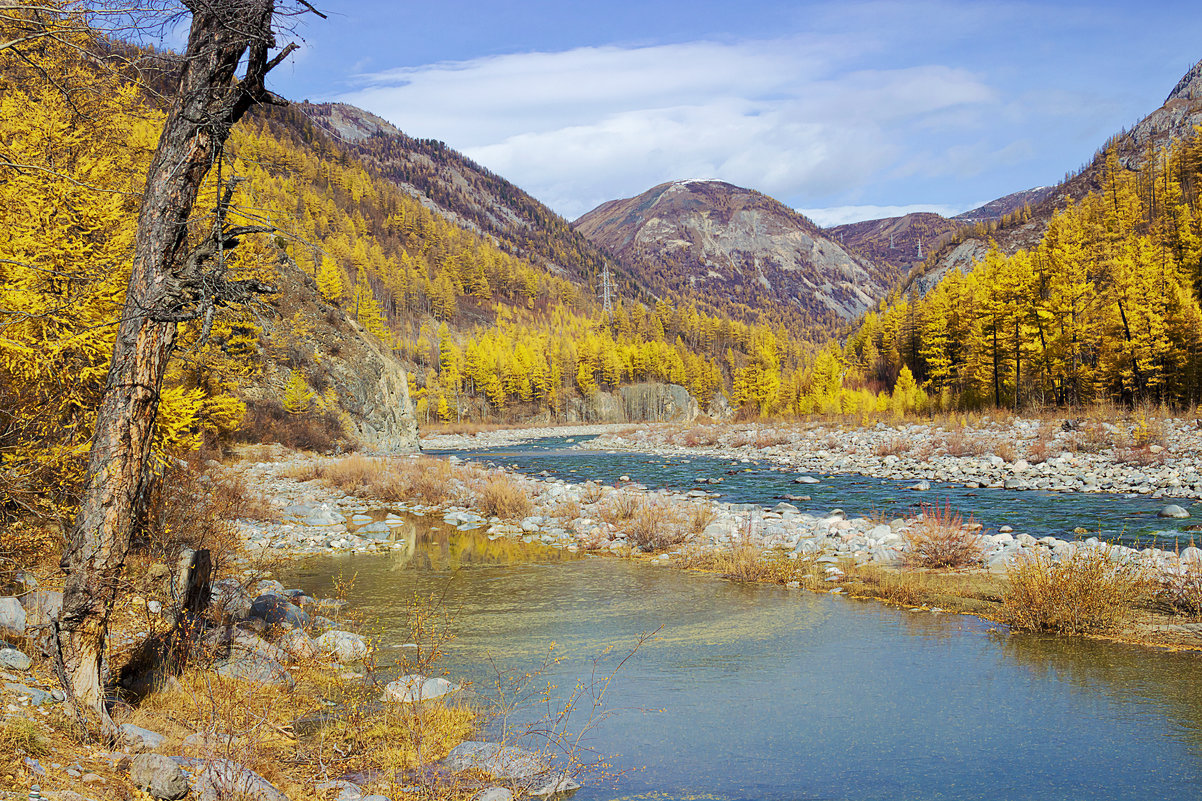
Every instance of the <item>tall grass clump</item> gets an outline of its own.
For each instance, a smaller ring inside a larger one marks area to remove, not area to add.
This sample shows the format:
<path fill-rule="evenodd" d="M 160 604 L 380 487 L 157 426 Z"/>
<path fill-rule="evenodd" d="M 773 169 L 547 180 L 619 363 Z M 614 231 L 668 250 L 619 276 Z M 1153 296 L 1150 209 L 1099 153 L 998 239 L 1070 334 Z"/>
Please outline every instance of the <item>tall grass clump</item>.
<path fill-rule="evenodd" d="M 1067 634 L 1085 634 L 1111 630 L 1122 625 L 1130 617 L 1133 607 L 1141 598 L 1145 584 L 1143 573 L 1133 561 L 1113 561 L 1106 548 L 1077 548 L 1057 562 L 1050 553 L 1027 554 L 1018 559 L 1007 571 L 1008 586 L 1002 597 L 1002 619 L 1015 630 Z"/>
<path fill-rule="evenodd" d="M 950 503 L 945 502 L 941 507 L 938 503 L 931 505 L 923 504 L 921 518 L 904 536 L 907 545 L 905 559 L 909 566 L 938 569 L 971 567 L 980 564 L 983 553 L 980 537 L 976 531 L 966 529 L 961 515 L 950 507 Z M 970 527 L 973 522 L 970 517 Z"/>
<path fill-rule="evenodd" d="M 479 489 L 476 496 L 476 505 L 482 514 L 509 520 L 525 517 L 529 514 L 532 504 L 525 487 L 520 484 L 507 474 L 497 473 L 488 478 Z"/>
<path fill-rule="evenodd" d="M 660 551 L 683 543 L 689 537 L 689 531 L 674 509 L 669 508 L 666 504 L 653 501 L 644 501 L 639 506 L 624 527 L 630 542 L 647 551 Z"/>
<path fill-rule="evenodd" d="M 1173 568 L 1158 571 L 1153 585 L 1152 596 L 1153 603 L 1158 610 L 1168 614 L 1182 615 L 1195 618 L 1202 618 L 1202 563 L 1198 562 L 1181 563 Z"/>

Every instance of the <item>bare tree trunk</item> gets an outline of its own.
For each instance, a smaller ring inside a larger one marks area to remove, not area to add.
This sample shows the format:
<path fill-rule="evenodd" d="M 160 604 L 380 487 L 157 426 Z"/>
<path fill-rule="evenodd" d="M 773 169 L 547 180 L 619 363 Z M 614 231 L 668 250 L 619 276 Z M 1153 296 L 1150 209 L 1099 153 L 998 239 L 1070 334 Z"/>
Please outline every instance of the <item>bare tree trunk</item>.
<path fill-rule="evenodd" d="M 177 323 L 211 314 L 214 305 L 245 301 L 258 292 L 273 290 L 255 282 L 225 281 L 220 254 L 237 244 L 237 236 L 256 229 L 224 229 L 220 205 L 212 236 L 188 252 L 188 222 L 201 185 L 237 120 L 254 104 L 273 99 L 264 86 L 265 75 L 295 47 L 291 45 L 269 61 L 275 0 L 186 0 L 193 17 L 177 91 L 151 164 L 138 218 L 133 266 L 91 449 L 83 497 L 61 564 L 66 574 L 63 608 L 56 626 L 60 677 L 85 727 L 92 736 L 111 737 L 114 732 L 105 704 L 102 667 L 108 621 L 129 544 L 133 512 L 151 448 L 163 379 L 175 343 Z M 240 79 L 235 72 L 245 56 L 245 75 Z M 227 207 L 233 186 L 223 198 Z"/>

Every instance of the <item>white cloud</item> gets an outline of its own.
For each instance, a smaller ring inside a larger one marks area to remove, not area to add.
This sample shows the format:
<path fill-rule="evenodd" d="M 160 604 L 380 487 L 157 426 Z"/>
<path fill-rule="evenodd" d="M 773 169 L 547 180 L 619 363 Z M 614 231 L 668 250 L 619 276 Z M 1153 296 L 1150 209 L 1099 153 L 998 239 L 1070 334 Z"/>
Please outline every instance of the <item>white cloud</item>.
<path fill-rule="evenodd" d="M 723 43 L 705 42 L 639 47 L 590 47 L 550 53 L 522 53 L 393 70 L 361 77 L 361 88 L 341 98 L 381 115 L 414 136 L 439 138 L 519 185 L 566 216 L 574 217 L 606 200 L 636 194 L 666 180 L 705 174 L 783 198 L 835 199 L 865 187 L 872 177 L 904 157 L 899 131 L 931 117 L 999 103 L 993 90 L 968 71 L 935 65 L 882 70 L 849 70 L 862 45 L 852 38 L 833 36 Z"/>
<path fill-rule="evenodd" d="M 852 205 L 797 210 L 822 227 L 830 227 L 849 223 L 900 216 L 916 212 L 932 212 L 949 217 L 983 204 L 984 202 L 962 207 L 934 204 L 888 205 Z"/>

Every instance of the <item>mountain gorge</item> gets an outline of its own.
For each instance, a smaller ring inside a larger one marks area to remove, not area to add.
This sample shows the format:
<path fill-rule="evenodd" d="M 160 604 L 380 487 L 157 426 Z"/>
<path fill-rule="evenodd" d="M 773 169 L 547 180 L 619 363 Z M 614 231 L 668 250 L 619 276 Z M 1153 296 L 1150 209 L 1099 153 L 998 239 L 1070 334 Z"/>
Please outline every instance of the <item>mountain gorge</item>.
<path fill-rule="evenodd" d="M 845 248 L 805 217 L 764 194 L 718 181 L 690 181 L 665 183 L 635 197 L 607 202 L 577 219 L 573 225 L 589 239 L 613 253 L 642 284 L 658 295 L 691 299 L 724 298 L 753 309 L 794 309 L 807 325 L 822 328 L 859 315 L 885 294 L 898 276 L 896 267 L 878 264 Z"/>

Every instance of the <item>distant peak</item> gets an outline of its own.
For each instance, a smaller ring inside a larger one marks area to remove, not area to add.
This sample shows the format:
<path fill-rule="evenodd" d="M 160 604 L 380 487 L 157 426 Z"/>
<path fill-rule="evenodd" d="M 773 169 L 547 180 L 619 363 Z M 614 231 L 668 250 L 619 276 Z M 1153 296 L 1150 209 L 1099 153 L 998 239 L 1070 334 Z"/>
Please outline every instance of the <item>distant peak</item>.
<path fill-rule="evenodd" d="M 1174 99 L 1187 99 L 1202 98 L 1202 60 L 1200 60 L 1184 75 L 1166 99 L 1166 103 Z"/>

